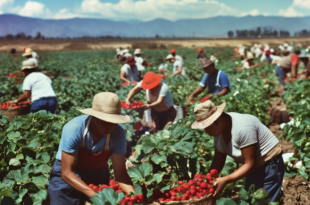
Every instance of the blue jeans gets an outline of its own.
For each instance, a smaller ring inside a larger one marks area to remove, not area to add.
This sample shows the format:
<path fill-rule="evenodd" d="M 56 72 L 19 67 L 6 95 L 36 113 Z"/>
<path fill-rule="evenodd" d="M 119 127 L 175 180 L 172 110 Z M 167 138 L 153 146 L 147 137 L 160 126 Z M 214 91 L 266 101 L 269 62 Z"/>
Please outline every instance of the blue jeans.
<path fill-rule="evenodd" d="M 251 173 L 246 177 L 245 185 L 245 189 L 248 190 L 251 184 L 254 184 L 256 190 L 262 188 L 268 193 L 268 195 L 266 199 L 268 202 L 277 202 L 279 201 L 281 197 L 280 193 L 284 176 L 285 170 L 282 154 L 280 154 L 267 162 L 263 165 L 259 167 L 258 167 Z"/>
<path fill-rule="evenodd" d="M 49 182 L 48 191 L 50 198 L 50 205 L 85 205 L 85 201 L 89 198 L 87 196 L 73 188 L 64 181 L 63 180 L 61 174 L 61 161 L 56 160 L 54 165 L 50 173 L 50 177 Z M 74 170 L 74 173 L 86 183 L 87 185 L 92 184 L 96 185 L 103 184 L 109 185 L 109 176 L 110 176 L 108 168 L 104 168 L 94 171 L 88 171 Z"/>
<path fill-rule="evenodd" d="M 32 102 L 31 107 L 30 113 L 34 113 L 39 111 L 42 110 L 46 110 L 46 111 L 56 115 L 57 103 L 56 97 L 48 97 L 46 98 L 41 98 Z"/>
<path fill-rule="evenodd" d="M 286 77 L 286 73 L 277 65 L 275 67 L 275 71 L 278 78 L 280 82 L 283 86 L 287 84 L 284 82 L 284 81 Z"/>

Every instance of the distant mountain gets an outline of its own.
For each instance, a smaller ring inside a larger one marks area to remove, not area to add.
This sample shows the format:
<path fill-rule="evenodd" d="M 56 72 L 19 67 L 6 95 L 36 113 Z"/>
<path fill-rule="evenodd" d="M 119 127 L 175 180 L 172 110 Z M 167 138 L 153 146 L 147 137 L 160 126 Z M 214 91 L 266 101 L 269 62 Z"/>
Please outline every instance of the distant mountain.
<path fill-rule="evenodd" d="M 154 37 L 156 34 L 163 37 L 190 37 L 194 35 L 197 37 L 206 37 L 217 36 L 222 37 L 226 36 L 229 30 L 233 31 L 243 29 L 255 29 L 258 27 L 268 27 L 277 30 L 286 30 L 293 34 L 297 31 L 310 28 L 310 17 L 297 17 L 291 18 L 283 17 L 247 16 L 243 17 L 221 16 L 204 19 L 184 19 L 175 21 L 171 21 L 163 19 L 156 19 L 151 21 L 143 22 L 138 20 L 120 21 L 115 21 L 103 19 L 96 19 L 78 18 L 62 20 L 38 19 L 8 14 L 0 15 L 0 36 L 4 36 L 8 34 L 15 34 L 23 32 L 27 35 L 35 36 L 38 32 L 47 37 L 71 37 L 94 36 L 103 36 L 107 35 L 129 37 Z"/>

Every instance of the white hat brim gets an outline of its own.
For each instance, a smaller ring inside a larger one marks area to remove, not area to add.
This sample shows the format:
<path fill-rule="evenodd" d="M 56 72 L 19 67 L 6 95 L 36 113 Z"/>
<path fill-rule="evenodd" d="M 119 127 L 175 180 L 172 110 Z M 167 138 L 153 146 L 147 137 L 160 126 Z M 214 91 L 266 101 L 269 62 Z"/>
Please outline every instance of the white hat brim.
<path fill-rule="evenodd" d="M 130 117 L 128 115 L 114 114 L 110 114 L 97 111 L 94 110 L 90 108 L 88 109 L 81 109 L 83 110 L 76 109 L 80 112 L 84 114 L 92 116 L 104 121 L 117 124 L 120 123 L 120 124 L 127 123 L 131 121 Z"/>

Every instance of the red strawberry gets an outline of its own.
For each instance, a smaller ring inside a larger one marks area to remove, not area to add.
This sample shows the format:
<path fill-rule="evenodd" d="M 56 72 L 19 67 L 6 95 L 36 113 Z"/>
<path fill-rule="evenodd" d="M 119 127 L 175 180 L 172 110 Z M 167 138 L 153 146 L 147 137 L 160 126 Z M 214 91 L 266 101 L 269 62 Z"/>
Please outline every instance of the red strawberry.
<path fill-rule="evenodd" d="M 169 199 L 164 200 L 167 202 L 168 202 L 171 200 Z"/>
<path fill-rule="evenodd" d="M 210 188 L 209 191 L 209 193 L 214 193 L 215 189 L 214 191 L 214 188 Z"/>
<path fill-rule="evenodd" d="M 206 176 L 206 178 L 209 182 L 210 181 L 212 180 L 212 176 L 209 172 Z"/>
<path fill-rule="evenodd" d="M 210 171 L 210 174 L 213 176 L 211 177 L 218 178 L 218 171 L 215 169 L 214 169 Z"/>
<path fill-rule="evenodd" d="M 196 190 L 196 188 L 193 184 L 191 187 L 190 185 L 190 190 Z"/>
<path fill-rule="evenodd" d="M 192 197 L 193 196 L 196 194 L 196 190 L 191 190 L 190 192 Z"/>
<path fill-rule="evenodd" d="M 208 182 L 213 185 L 214 185 L 215 182 L 211 180 L 211 181 Z"/>
<path fill-rule="evenodd" d="M 177 201 L 180 201 L 181 199 L 180 195 L 179 197 L 178 195 L 176 198 Z"/>
<path fill-rule="evenodd" d="M 110 186 L 110 187 L 116 191 L 117 189 L 118 191 L 118 185 L 114 184 Z"/>
<path fill-rule="evenodd" d="M 98 189 L 99 191 L 98 186 L 93 186 L 93 188 L 92 189 L 96 191 L 98 191 Z"/>
<path fill-rule="evenodd" d="M 158 201 L 165 201 L 165 199 L 163 198 L 159 198 Z"/>
<path fill-rule="evenodd" d="M 175 201 L 176 199 L 175 195 L 174 197 L 173 195 L 171 198 L 171 201 Z"/>
<path fill-rule="evenodd" d="M 88 187 L 90 188 L 92 188 L 96 185 L 92 184 L 89 184 Z"/>
<path fill-rule="evenodd" d="M 183 181 L 179 181 L 179 185 L 183 185 L 185 183 Z"/>
<path fill-rule="evenodd" d="M 143 194 L 138 194 L 138 197 L 141 202 L 144 202 L 144 199 Z"/>
<path fill-rule="evenodd" d="M 187 184 L 191 185 L 195 185 L 197 183 L 193 180 L 189 180 L 189 183 Z"/>
<path fill-rule="evenodd" d="M 200 185 L 200 188 L 205 189 L 207 189 L 208 184 L 206 182 L 202 182 Z"/>
<path fill-rule="evenodd" d="M 208 189 L 207 191 L 206 189 L 202 191 L 202 195 L 204 196 L 208 194 Z"/>

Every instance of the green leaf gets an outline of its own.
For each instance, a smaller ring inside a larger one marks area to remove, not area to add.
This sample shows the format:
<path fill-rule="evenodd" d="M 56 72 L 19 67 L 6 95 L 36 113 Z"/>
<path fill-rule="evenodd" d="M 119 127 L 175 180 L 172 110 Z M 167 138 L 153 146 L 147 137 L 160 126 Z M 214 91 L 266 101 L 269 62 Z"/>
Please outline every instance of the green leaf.
<path fill-rule="evenodd" d="M 150 163 L 149 162 L 145 162 L 141 164 L 139 170 L 140 168 L 140 172 L 142 173 L 143 178 L 144 178 L 149 175 L 150 175 L 153 169 Z"/>
<path fill-rule="evenodd" d="M 48 178 L 45 177 L 41 175 L 41 176 L 36 177 L 32 177 L 32 182 L 40 189 L 45 189 L 45 186 L 48 186 L 49 184 Z"/>
<path fill-rule="evenodd" d="M 10 179 L 12 179 L 16 181 L 17 182 L 21 181 L 22 182 L 28 181 L 29 179 L 28 173 L 24 172 L 23 172 L 20 170 L 13 170 L 9 172 L 6 177 Z"/>
<path fill-rule="evenodd" d="M 268 193 L 262 189 L 258 189 L 257 191 L 253 193 L 252 197 L 255 199 L 263 199 L 267 197 L 268 195 Z"/>
<path fill-rule="evenodd" d="M 141 186 L 137 185 L 139 184 L 133 183 L 133 185 L 135 189 L 138 194 L 142 194 L 142 190 Z"/>
<path fill-rule="evenodd" d="M 7 164 L 3 158 L 0 162 L 0 165 L 3 167 L 7 166 Z"/>
<path fill-rule="evenodd" d="M 38 192 L 34 194 L 32 194 L 31 198 L 33 201 L 34 202 L 33 205 L 42 205 L 42 201 L 46 200 L 47 198 L 48 193 L 46 189 L 45 190 L 41 190 Z"/>
<path fill-rule="evenodd" d="M 34 173 L 49 173 L 51 169 L 51 167 L 46 164 L 42 164 L 38 166 L 35 166 L 34 169 Z"/>
<path fill-rule="evenodd" d="M 118 198 L 118 196 L 113 189 L 109 188 L 105 188 L 95 196 L 94 196 L 89 200 L 91 200 L 93 205 L 115 205 Z"/>
<path fill-rule="evenodd" d="M 12 131 L 7 134 L 8 139 L 12 139 L 20 137 L 20 132 L 14 132 Z"/>
<path fill-rule="evenodd" d="M 20 166 L 20 164 L 21 164 L 19 160 L 15 158 L 12 158 L 11 160 L 10 158 L 9 165 L 16 166 Z"/>
<path fill-rule="evenodd" d="M 148 154 L 154 149 L 155 149 L 155 143 L 151 142 L 146 142 L 142 144 L 142 148 L 145 153 Z"/>
<path fill-rule="evenodd" d="M 231 199 L 229 198 L 220 198 L 220 199 L 216 201 L 216 205 L 237 205 L 237 203 Z"/>
<path fill-rule="evenodd" d="M 23 199 L 23 197 L 24 197 L 27 192 L 28 194 L 28 190 L 27 189 L 23 189 L 23 188 L 19 190 L 19 197 L 16 201 L 16 203 L 21 203 Z"/>
<path fill-rule="evenodd" d="M 137 166 L 133 167 L 129 167 L 127 171 L 127 172 L 131 178 L 135 181 L 144 181 L 144 178 L 142 174 Z"/>
<path fill-rule="evenodd" d="M 309 177 L 309 176 L 306 171 L 305 168 L 306 167 L 301 167 L 298 171 L 302 177 L 303 176 L 307 181 Z"/>
<path fill-rule="evenodd" d="M 239 195 L 240 199 L 245 200 L 245 201 L 249 200 L 250 196 L 250 194 L 243 188 L 241 188 L 240 192 L 239 190 Z"/>
<path fill-rule="evenodd" d="M 249 205 L 249 203 L 245 202 L 247 201 L 241 200 L 240 201 L 239 205 Z"/>
<path fill-rule="evenodd" d="M 151 160 L 156 164 L 158 164 L 162 162 L 167 162 L 167 156 L 165 155 L 159 155 L 155 153 L 155 155 L 154 153 L 151 157 Z"/>

